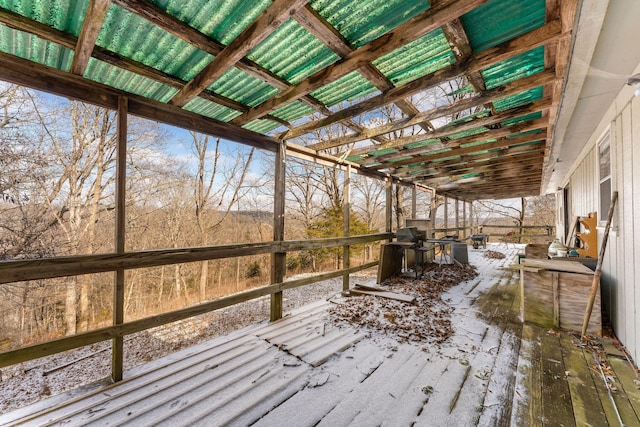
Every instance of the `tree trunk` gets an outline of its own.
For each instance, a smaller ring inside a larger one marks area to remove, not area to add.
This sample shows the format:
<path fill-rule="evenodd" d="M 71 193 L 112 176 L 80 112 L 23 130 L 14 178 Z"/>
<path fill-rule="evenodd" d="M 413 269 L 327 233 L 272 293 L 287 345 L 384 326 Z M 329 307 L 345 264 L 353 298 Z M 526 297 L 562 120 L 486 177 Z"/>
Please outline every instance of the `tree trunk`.
<path fill-rule="evenodd" d="M 200 281 L 200 301 L 205 301 L 206 299 L 206 291 L 208 280 L 209 261 L 203 261 L 201 262 Z"/>
<path fill-rule="evenodd" d="M 77 278 L 72 277 L 67 279 L 66 284 L 65 318 L 66 335 L 76 335 L 76 323 L 77 309 L 76 305 L 77 295 L 77 286 L 76 284 Z"/>

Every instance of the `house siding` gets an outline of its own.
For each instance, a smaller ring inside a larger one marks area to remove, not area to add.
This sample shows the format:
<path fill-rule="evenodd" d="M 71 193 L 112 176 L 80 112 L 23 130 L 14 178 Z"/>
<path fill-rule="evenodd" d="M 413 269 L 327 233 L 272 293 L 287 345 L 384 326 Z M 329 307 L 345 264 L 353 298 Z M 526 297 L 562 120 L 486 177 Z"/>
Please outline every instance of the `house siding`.
<path fill-rule="evenodd" d="M 599 202 L 598 143 L 607 130 L 610 132 L 612 178 L 612 191 L 618 191 L 618 200 L 604 260 L 601 284 L 603 307 L 611 322 L 617 337 L 630 352 L 636 362 L 640 362 L 640 302 L 640 99 L 624 89 L 603 117 L 601 122 L 589 140 L 582 155 L 576 162 L 566 183 L 570 188 L 569 218 L 586 215 L 598 210 Z M 604 227 L 598 227 L 598 245 L 603 241 Z M 599 223 L 605 224 L 607 212 L 600 214 Z M 558 223 L 558 230 L 562 230 L 562 224 Z"/>

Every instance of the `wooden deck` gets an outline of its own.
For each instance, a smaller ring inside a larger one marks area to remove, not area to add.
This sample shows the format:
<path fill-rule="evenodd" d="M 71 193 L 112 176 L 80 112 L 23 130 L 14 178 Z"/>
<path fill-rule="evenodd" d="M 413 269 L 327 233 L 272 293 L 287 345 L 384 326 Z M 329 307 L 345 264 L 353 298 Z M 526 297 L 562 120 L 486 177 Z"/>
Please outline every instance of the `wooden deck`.
<path fill-rule="evenodd" d="M 175 353 L 128 374 L 124 382 L 65 401 L 49 400 L 0 416 L 0 425 L 194 425 L 319 426 L 370 425 L 415 426 L 577 425 L 620 425 L 620 418 L 626 426 L 640 425 L 640 392 L 635 373 L 622 352 L 608 338 L 586 344 L 566 332 L 558 333 L 519 322 L 519 276 L 507 268 L 518 250 L 489 244 L 489 248 L 509 254 L 505 260 L 483 258 L 484 249 L 469 249 L 470 262 L 478 267 L 480 277 L 452 288 L 443 298 L 453 309 L 455 335 L 442 345 L 425 350 L 422 346 L 396 342 L 391 338 L 348 327 L 338 327 L 327 321 L 327 309 L 333 302 L 322 301 L 307 306 L 272 324 L 262 323 Z"/>

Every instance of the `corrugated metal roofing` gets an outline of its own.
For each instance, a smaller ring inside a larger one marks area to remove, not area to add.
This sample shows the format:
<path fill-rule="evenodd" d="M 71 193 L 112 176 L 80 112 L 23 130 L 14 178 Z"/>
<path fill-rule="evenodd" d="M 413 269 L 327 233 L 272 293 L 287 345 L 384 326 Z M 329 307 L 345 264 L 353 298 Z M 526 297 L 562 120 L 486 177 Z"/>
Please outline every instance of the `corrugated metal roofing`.
<path fill-rule="evenodd" d="M 264 41 L 249 53 L 247 57 L 290 83 L 295 84 L 323 68 L 337 61 L 339 56 L 307 31 L 293 19 L 289 19 L 275 31 Z"/>
<path fill-rule="evenodd" d="M 292 2 L 277 21 L 266 23 L 259 41 L 238 41 L 237 37 L 254 37 L 258 27 L 252 26 L 252 33 L 243 33 L 271 7 L 286 4 L 269 0 L 148 0 L 113 0 L 100 26 L 95 51 L 83 70 L 83 77 L 157 102 L 182 105 L 182 109 L 268 135 L 286 131 L 284 138 L 305 141 L 305 132 L 324 133 L 324 127 L 351 129 L 341 142 L 324 146 L 351 151 L 349 159 L 379 170 L 411 170 L 430 167 L 425 157 L 441 163 L 442 145 L 461 138 L 464 149 L 494 141 L 493 132 L 525 142 L 530 132 L 508 132 L 508 127 L 521 122 L 552 116 L 534 110 L 531 103 L 544 98 L 540 110 L 549 108 L 547 100 L 557 102 L 543 86 L 532 88 L 530 83 L 517 95 L 510 88 L 506 96 L 476 105 L 471 100 L 487 90 L 493 90 L 544 71 L 548 54 L 559 53 L 553 37 L 522 53 L 513 54 L 496 63 L 491 61 L 477 73 L 467 73 L 465 68 L 477 58 L 463 58 L 468 52 L 479 53 L 538 28 L 567 9 L 558 6 L 548 10 L 547 0 L 489 0 L 477 6 L 474 0 L 439 3 L 434 9 L 427 0 L 312 0 L 307 4 Z M 90 0 L 0 0 L 0 51 L 69 73 Z M 241 54 L 232 53 L 234 61 L 222 60 L 222 72 L 210 79 L 201 72 L 234 41 Z M 396 103 L 407 125 L 388 130 L 377 120 L 390 103 Z M 422 103 L 420 90 L 440 83 L 438 97 Z M 412 87 L 406 96 L 387 98 L 389 89 Z M 191 82 L 197 77 L 196 94 L 185 94 L 181 82 Z M 359 134 L 346 120 L 359 121 L 367 133 Z M 419 111 L 429 118 L 423 122 L 407 120 Z M 518 106 L 526 113 L 509 117 L 509 112 Z M 173 102 L 176 94 L 184 95 L 184 102 Z M 497 112 L 507 119 L 491 120 Z M 447 113 L 447 104 L 454 105 L 455 112 Z M 377 135 L 389 141 L 379 146 Z M 216 101 L 216 94 L 233 102 Z M 341 113 L 344 108 L 353 108 L 354 113 Z M 204 86 L 209 94 L 197 96 Z M 461 158 L 453 151 L 450 158 Z M 320 123 L 317 112 L 325 117 Z"/>
<path fill-rule="evenodd" d="M 183 21 L 192 27 L 209 36 L 222 44 L 227 45 L 234 39 L 249 25 L 271 4 L 271 0 L 220 0 L 198 1 L 170 0 L 148 0 L 163 10 Z"/>
<path fill-rule="evenodd" d="M 473 51 L 478 52 L 485 50 L 543 25 L 545 21 L 546 5 L 546 0 L 492 0 L 462 16 L 461 20 Z"/>
<path fill-rule="evenodd" d="M 5 26 L 0 26 L 0 51 L 8 53 L 44 65 L 65 71 L 69 70 L 74 52 L 57 44 L 45 41 L 34 35 L 11 29 Z"/>
<path fill-rule="evenodd" d="M 420 77 L 434 72 L 451 64 L 457 61 L 446 38 L 441 29 L 437 29 L 374 61 L 373 64 L 375 66 L 397 86 L 403 85 Z"/>
<path fill-rule="evenodd" d="M 355 47 L 359 47 L 379 37 L 391 29 L 406 21 L 429 8 L 429 2 L 424 0 L 371 0 L 363 1 L 341 0 L 312 0 L 309 5 L 323 17 Z"/>

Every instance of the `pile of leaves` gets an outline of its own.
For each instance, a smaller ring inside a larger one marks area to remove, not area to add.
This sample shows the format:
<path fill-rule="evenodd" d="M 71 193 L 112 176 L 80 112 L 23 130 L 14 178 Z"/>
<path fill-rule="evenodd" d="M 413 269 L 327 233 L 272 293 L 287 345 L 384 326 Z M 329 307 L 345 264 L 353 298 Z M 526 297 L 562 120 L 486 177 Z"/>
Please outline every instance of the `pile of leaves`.
<path fill-rule="evenodd" d="M 412 304 L 376 296 L 362 296 L 352 297 L 331 308 L 329 316 L 336 325 L 349 324 L 366 330 L 396 337 L 401 342 L 438 345 L 447 340 L 454 332 L 451 323 L 451 316 L 453 310 L 440 296 L 450 288 L 478 276 L 475 268 L 470 266 L 462 267 L 454 265 L 440 266 L 432 264 L 423 275 L 421 279 L 411 279 L 394 277 L 382 284 L 389 291 L 414 296 L 417 300 Z"/>
<path fill-rule="evenodd" d="M 506 257 L 504 253 L 497 251 L 487 250 L 486 252 L 485 250 L 484 256 L 485 258 L 496 259 L 503 259 Z"/>

